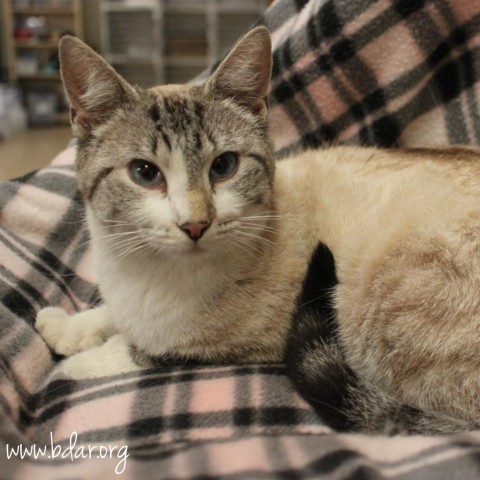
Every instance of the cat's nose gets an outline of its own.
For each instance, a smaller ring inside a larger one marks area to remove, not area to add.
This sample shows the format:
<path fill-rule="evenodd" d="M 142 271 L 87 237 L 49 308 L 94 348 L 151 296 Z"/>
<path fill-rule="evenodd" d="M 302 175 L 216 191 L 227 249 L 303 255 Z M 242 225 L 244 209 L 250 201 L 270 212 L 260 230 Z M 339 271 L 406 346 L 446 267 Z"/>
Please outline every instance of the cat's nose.
<path fill-rule="evenodd" d="M 209 228 L 210 224 L 209 222 L 202 222 L 190 223 L 186 223 L 178 226 L 180 229 L 187 234 L 187 235 L 192 241 L 196 241 L 200 239 L 208 228 Z"/>

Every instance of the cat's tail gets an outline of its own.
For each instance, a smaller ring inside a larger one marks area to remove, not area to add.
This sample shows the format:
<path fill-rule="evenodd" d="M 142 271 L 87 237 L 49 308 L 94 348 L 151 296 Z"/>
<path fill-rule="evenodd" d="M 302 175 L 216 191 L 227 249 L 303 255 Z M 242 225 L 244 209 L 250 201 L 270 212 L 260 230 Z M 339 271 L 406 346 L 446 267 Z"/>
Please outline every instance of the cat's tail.
<path fill-rule="evenodd" d="M 359 432 L 388 435 L 413 433 L 424 434 L 449 433 L 476 429 L 480 428 L 480 422 L 463 420 L 432 412 L 426 412 L 412 406 L 401 403 L 392 396 L 361 379 L 344 360 L 342 353 L 336 342 L 330 342 L 320 339 L 310 330 L 311 335 L 308 340 L 303 335 L 301 340 L 296 334 L 292 335 L 286 358 L 288 374 L 298 391 L 315 409 L 324 422 L 336 431 L 347 432 Z M 306 322 L 319 322 L 318 318 L 308 320 L 304 318 Z"/>
<path fill-rule="evenodd" d="M 403 404 L 393 397 L 360 377 L 346 362 L 337 338 L 335 314 L 332 304 L 333 291 L 337 281 L 333 256 L 328 248 L 321 243 L 313 255 L 298 304 L 298 308 L 293 320 L 293 325 L 285 357 L 287 372 L 300 394 L 313 406 L 327 425 L 338 431 L 349 431 L 386 434 L 405 433 L 420 433 L 424 434 L 447 433 L 480 428 L 480 421 L 471 422 L 435 413 L 426 412 L 412 406 Z"/>

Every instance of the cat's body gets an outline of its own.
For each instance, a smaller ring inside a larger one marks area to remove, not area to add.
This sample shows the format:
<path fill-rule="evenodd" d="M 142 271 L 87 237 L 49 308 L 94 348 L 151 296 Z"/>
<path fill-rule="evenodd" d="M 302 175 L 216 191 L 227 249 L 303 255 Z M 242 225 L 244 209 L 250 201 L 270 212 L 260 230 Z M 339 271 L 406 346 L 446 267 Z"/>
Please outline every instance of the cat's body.
<path fill-rule="evenodd" d="M 330 405 L 330 410 L 355 411 L 352 415 L 342 415 L 335 427 L 376 431 L 405 430 L 420 432 L 446 431 L 480 426 L 480 378 L 478 374 L 480 339 L 480 236 L 480 162 L 479 151 L 461 148 L 383 152 L 378 150 L 352 150 L 340 148 L 315 154 L 314 163 L 318 165 L 319 192 L 316 197 L 323 223 L 321 240 L 332 250 L 339 285 L 328 284 L 327 288 L 334 287 L 332 302 L 335 326 L 333 334 L 320 325 L 321 314 L 311 317 L 308 304 L 312 295 L 299 302 L 293 334 L 295 338 L 289 344 L 288 362 L 291 374 L 300 390 L 321 409 Z M 324 308 L 325 298 L 320 298 L 320 309 Z M 343 402 L 337 398 L 340 390 Z"/>
<path fill-rule="evenodd" d="M 162 87 L 145 92 L 132 89 L 84 45 L 70 39 L 63 43 L 63 77 L 72 105 L 74 130 L 79 138 L 78 166 L 80 187 L 84 195 L 100 287 L 106 305 L 71 319 L 57 309 L 40 311 L 37 324 L 47 342 L 59 353 L 70 354 L 85 350 L 65 361 L 66 372 L 75 376 L 102 375 L 152 365 L 166 357 L 216 362 L 282 361 L 287 348 L 288 369 L 299 389 L 335 427 L 380 431 L 390 422 L 410 431 L 446 431 L 475 427 L 480 410 L 480 303 L 477 298 L 480 285 L 480 155 L 473 149 L 405 150 L 392 151 L 344 147 L 308 151 L 275 164 L 267 131 L 265 100 L 270 72 L 270 46 L 267 31 L 259 27 L 242 40 L 205 85 Z"/>

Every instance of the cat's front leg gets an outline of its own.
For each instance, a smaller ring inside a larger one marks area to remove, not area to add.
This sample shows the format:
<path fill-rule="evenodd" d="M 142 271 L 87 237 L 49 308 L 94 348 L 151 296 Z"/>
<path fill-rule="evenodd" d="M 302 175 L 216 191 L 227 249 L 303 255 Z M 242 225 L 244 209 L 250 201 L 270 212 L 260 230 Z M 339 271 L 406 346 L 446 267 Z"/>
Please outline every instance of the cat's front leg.
<path fill-rule="evenodd" d="M 45 308 L 39 311 L 37 315 L 35 326 L 45 341 L 56 353 L 66 356 L 70 356 L 98 346 L 106 342 L 116 331 L 112 318 L 106 306 L 102 306 L 84 311 L 71 316 L 66 313 L 63 309 L 52 307 Z"/>
<path fill-rule="evenodd" d="M 65 375 L 73 379 L 86 379 L 95 378 L 120 374 L 142 369 L 133 359 L 130 346 L 123 335 L 119 334 L 115 334 L 102 345 L 77 354 L 62 361 L 58 369 Z"/>

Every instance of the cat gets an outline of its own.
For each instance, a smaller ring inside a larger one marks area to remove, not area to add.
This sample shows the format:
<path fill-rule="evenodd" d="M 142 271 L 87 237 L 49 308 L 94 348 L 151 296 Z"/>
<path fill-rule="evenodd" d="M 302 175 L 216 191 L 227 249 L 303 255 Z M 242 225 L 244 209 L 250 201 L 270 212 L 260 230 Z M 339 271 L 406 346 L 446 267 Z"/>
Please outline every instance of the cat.
<path fill-rule="evenodd" d="M 260 26 L 245 34 L 204 84 L 161 86 L 144 90 L 129 85 L 98 55 L 76 38 L 63 37 L 60 49 L 62 79 L 71 105 L 72 129 L 78 141 L 77 166 L 79 187 L 83 196 L 103 305 L 70 317 L 60 308 L 48 307 L 38 313 L 36 326 L 51 349 L 68 357 L 58 366 L 73 379 L 115 374 L 172 361 L 225 362 L 285 362 L 294 385 L 330 426 L 341 431 L 434 433 L 478 428 L 480 403 L 480 155 L 476 149 L 464 147 L 387 150 L 344 146 L 307 150 L 276 162 L 268 129 L 268 94 L 271 72 L 271 42 L 267 28 Z"/>

